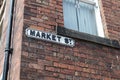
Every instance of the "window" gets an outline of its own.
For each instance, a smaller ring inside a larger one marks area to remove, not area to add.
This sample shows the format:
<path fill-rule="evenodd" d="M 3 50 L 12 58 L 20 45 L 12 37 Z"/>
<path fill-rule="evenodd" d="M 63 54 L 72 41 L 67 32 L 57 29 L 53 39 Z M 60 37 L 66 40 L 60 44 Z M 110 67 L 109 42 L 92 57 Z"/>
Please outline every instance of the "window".
<path fill-rule="evenodd" d="M 64 26 L 67 28 L 81 32 L 88 33 L 88 34 L 97 35 L 103 37 L 104 37 L 104 34 L 101 20 L 99 7 L 98 4 L 98 0 L 63 0 L 63 6 L 64 22 Z"/>
<path fill-rule="evenodd" d="M 0 41 L 1 39 L 2 29 L 4 16 L 5 14 L 4 15 L 5 11 L 5 0 L 2 0 L 0 3 Z"/>

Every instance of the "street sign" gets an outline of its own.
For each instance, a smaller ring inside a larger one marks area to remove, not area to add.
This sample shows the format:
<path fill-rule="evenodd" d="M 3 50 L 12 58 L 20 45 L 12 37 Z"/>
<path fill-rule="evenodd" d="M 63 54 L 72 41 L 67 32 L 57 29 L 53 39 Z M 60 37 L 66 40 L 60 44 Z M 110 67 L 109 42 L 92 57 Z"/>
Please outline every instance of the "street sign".
<path fill-rule="evenodd" d="M 32 29 L 28 29 L 30 28 L 26 29 L 26 33 L 27 37 L 34 38 L 47 41 L 60 44 L 69 46 L 73 47 L 75 45 L 75 41 L 73 39 L 66 37 L 54 34 L 46 32 L 36 30 Z"/>

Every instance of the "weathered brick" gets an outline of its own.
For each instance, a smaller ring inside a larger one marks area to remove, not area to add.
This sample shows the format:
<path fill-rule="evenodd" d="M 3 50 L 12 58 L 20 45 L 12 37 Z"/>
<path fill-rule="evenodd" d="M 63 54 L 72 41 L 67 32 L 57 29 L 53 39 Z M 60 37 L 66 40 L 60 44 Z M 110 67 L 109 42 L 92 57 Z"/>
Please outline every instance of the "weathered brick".
<path fill-rule="evenodd" d="M 103 44 L 76 38 L 72 37 L 75 41 L 75 45 L 74 47 L 70 47 L 59 44 L 49 42 L 42 40 L 35 39 L 29 38 L 25 35 L 25 29 L 28 28 L 52 33 L 57 34 L 58 32 L 56 31 L 58 27 L 57 26 L 65 27 L 64 26 L 63 13 L 62 0 L 19 0 L 21 1 L 17 1 L 17 3 L 15 7 L 14 26 L 13 25 L 12 43 L 13 51 L 11 64 L 10 71 L 10 79 L 13 80 L 120 80 L 120 50 L 117 48 L 110 46 L 103 45 Z M 108 39 L 106 39 L 100 38 L 94 39 L 97 41 L 105 42 L 109 44 L 120 46 L 119 45 L 118 41 L 120 41 L 120 15 L 119 13 L 120 9 L 120 5 L 119 7 L 120 1 L 118 0 L 99 0 L 102 19 L 103 24 L 105 33 L 105 35 Z M 7 18 L 5 18 L 3 30 L 1 43 L 2 47 L 0 47 L 0 49 L 1 53 L 4 53 L 5 40 L 6 34 L 6 29 L 8 21 Z M 0 75 L 2 71 L 1 68 L 3 64 L 3 55 L 4 54 L 0 54 Z M 82 35 L 84 37 L 88 39 L 90 37 Z M 110 41 L 109 39 L 114 39 L 116 40 L 111 40 Z M 5 17 L 9 15 L 7 13 Z M 81 35 L 75 34 L 73 34 L 79 36 Z M 6 10 L 8 13 L 8 8 Z M 94 37 L 90 36 L 92 40 L 92 38 Z"/>

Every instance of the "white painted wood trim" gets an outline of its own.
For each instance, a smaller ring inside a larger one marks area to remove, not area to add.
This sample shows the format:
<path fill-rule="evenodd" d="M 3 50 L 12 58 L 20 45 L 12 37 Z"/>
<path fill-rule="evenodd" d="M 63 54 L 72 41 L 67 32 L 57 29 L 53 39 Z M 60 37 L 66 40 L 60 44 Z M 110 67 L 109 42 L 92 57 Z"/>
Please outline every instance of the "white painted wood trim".
<path fill-rule="evenodd" d="M 90 4 L 95 5 L 96 3 L 96 2 L 89 0 L 79 0 L 79 1 Z"/>
<path fill-rule="evenodd" d="M 98 1 L 99 0 L 95 0 L 96 2 L 96 6 L 98 7 L 95 7 L 95 15 L 97 28 L 98 36 L 103 37 L 105 37 L 103 27 L 101 16 L 100 11 L 100 7 Z"/>

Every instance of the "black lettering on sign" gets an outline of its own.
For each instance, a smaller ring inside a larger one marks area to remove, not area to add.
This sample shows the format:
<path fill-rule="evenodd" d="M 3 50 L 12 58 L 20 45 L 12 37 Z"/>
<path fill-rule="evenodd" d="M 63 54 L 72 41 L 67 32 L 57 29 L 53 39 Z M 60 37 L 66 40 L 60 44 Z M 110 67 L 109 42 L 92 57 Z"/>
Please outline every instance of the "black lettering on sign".
<path fill-rule="evenodd" d="M 71 45 L 73 43 L 71 41 L 73 40 L 69 39 Z"/>
<path fill-rule="evenodd" d="M 34 30 L 30 30 L 30 35 L 35 36 L 35 31 Z"/>
<path fill-rule="evenodd" d="M 44 34 L 42 31 L 41 35 L 42 33 L 42 38 L 46 38 L 45 32 Z"/>
<path fill-rule="evenodd" d="M 52 35 L 52 40 L 56 41 L 56 38 L 55 40 L 56 36 L 54 35 Z"/>
<path fill-rule="evenodd" d="M 50 33 L 40 31 L 36 30 L 26 29 L 26 35 L 29 37 L 38 39 L 47 41 L 55 43 L 57 43 L 70 46 L 72 47 L 75 46 L 75 41 L 73 39 L 66 37 L 58 35 L 57 35 Z"/>
<path fill-rule="evenodd" d="M 65 43 L 68 44 L 69 43 L 69 39 L 67 38 L 65 38 Z"/>
<path fill-rule="evenodd" d="M 59 43 L 61 38 L 60 36 L 59 36 L 57 36 Z"/>
<path fill-rule="evenodd" d="M 38 31 L 37 30 L 36 37 L 40 37 L 40 32 Z"/>
<path fill-rule="evenodd" d="M 47 39 L 51 40 L 51 37 L 50 39 L 51 34 L 47 34 Z"/>

